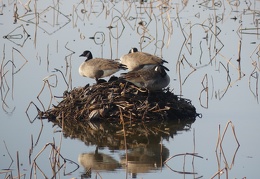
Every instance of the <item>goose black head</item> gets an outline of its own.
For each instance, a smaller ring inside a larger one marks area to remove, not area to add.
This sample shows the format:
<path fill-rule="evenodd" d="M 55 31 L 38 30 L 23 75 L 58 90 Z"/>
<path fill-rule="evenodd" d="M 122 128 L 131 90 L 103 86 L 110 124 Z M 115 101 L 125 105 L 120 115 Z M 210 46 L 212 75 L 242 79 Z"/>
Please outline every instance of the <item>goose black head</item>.
<path fill-rule="evenodd" d="M 92 53 L 89 51 L 87 50 L 83 52 L 79 57 L 86 57 L 87 59 L 88 60 L 93 58 Z"/>
<path fill-rule="evenodd" d="M 166 67 L 162 65 L 158 65 L 154 67 L 156 68 L 154 70 L 158 72 L 163 76 L 166 76 L 167 73 L 165 72 L 168 71 L 170 70 Z M 166 70 L 167 71 L 165 71 L 165 70 Z"/>
<path fill-rule="evenodd" d="M 129 54 L 131 53 L 138 52 L 138 49 L 135 47 L 130 49 Z"/>

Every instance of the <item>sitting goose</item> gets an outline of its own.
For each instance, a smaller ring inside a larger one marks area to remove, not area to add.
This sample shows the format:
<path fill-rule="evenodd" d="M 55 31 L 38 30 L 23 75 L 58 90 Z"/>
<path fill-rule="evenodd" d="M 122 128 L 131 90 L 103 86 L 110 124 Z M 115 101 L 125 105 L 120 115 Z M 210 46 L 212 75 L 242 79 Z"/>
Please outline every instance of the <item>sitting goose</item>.
<path fill-rule="evenodd" d="M 147 89 L 150 91 L 155 91 L 160 90 L 168 85 L 170 81 L 170 77 L 168 75 L 165 70 L 169 71 L 169 69 L 161 65 L 148 65 L 150 66 L 146 66 L 146 67 L 136 71 L 131 71 L 127 73 L 122 73 L 120 77 L 127 81 L 132 83 L 138 87 Z"/>
<path fill-rule="evenodd" d="M 80 65 L 79 70 L 79 74 L 82 76 L 91 78 L 95 79 L 98 84 L 98 79 L 100 78 L 109 76 L 115 73 L 121 69 L 125 70 L 127 69 L 125 65 L 121 64 L 120 63 L 113 60 L 101 58 L 93 58 L 92 54 L 90 51 L 86 50 L 79 56 L 82 57 L 86 57 L 87 59 Z"/>
<path fill-rule="evenodd" d="M 129 53 L 125 55 L 121 56 L 120 61 L 122 64 L 126 65 L 129 71 L 133 71 L 138 70 L 142 68 L 146 65 L 156 65 L 163 64 L 164 62 L 168 63 L 168 62 L 157 56 L 144 52 L 139 52 L 137 48 L 134 48 L 130 49 Z"/>

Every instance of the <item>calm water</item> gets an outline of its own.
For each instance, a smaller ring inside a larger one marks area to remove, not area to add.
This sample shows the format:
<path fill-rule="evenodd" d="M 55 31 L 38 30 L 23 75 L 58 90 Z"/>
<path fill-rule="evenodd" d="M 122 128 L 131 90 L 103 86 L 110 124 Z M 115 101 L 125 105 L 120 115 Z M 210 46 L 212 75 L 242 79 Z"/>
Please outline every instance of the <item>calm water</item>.
<path fill-rule="evenodd" d="M 236 1 L 151 1 L 142 3 L 133 1 L 88 1 L 84 2 L 46 1 L 13 1 L 0 1 L 0 29 L 1 89 L 0 132 L 0 178 L 15 177 L 20 173 L 25 178 L 35 178 L 52 177 L 55 172 L 57 178 L 81 178 L 88 168 L 92 168 L 92 178 L 245 178 L 259 178 L 258 169 L 260 165 L 259 117 L 260 113 L 259 103 L 260 39 L 260 2 L 256 0 Z M 82 61 L 78 56 L 86 49 L 90 49 L 95 57 L 118 58 L 129 51 L 131 47 L 137 47 L 143 51 L 161 56 L 170 63 L 166 65 L 170 69 L 171 85 L 173 92 L 191 100 L 197 111 L 203 115 L 192 124 L 171 129 L 173 137 L 163 139 L 149 136 L 146 145 L 135 146 L 127 152 L 129 161 L 127 170 L 125 166 L 125 150 L 119 147 L 112 148 L 105 144 L 97 150 L 94 142 L 88 143 L 82 139 L 73 138 L 63 136 L 58 127 L 54 127 L 45 120 L 34 120 L 37 113 L 36 106 L 42 111 L 61 100 L 53 96 L 61 96 L 65 90 L 94 83 L 94 80 L 81 77 L 78 73 L 78 68 Z M 197 153 L 197 157 L 183 154 Z M 220 137 L 224 136 L 220 146 L 218 141 Z M 165 160 L 173 156 L 173 158 L 162 165 Z M 238 147 L 235 137 L 237 137 L 240 147 Z M 84 165 L 84 161 L 93 162 Z M 60 166 L 55 159 L 60 159 Z"/>

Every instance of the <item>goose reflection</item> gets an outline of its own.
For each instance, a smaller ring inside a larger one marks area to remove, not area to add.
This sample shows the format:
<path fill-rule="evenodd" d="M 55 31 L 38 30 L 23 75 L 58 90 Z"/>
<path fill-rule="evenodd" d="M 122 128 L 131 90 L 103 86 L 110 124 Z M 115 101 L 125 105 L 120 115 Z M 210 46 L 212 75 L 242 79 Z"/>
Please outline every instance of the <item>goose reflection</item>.
<path fill-rule="evenodd" d="M 86 172 L 91 170 L 102 171 L 114 171 L 121 168 L 127 169 L 128 173 L 132 173 L 131 174 L 134 179 L 138 173 L 147 173 L 152 171 L 157 170 L 163 167 L 163 163 L 169 156 L 169 150 L 161 144 L 157 144 L 153 143 L 155 144 L 150 144 L 146 145 L 144 144 L 138 145 L 128 150 L 127 155 L 127 159 L 125 154 L 120 156 L 120 163 L 108 154 L 100 153 L 97 146 L 95 152 L 87 153 L 83 153 L 78 156 L 78 161 L 81 166 L 83 166 Z M 91 171 L 90 174 L 91 176 Z"/>
<path fill-rule="evenodd" d="M 127 159 L 126 160 L 126 155 L 121 156 L 120 161 L 121 164 L 123 168 L 127 168 L 128 173 L 132 173 L 131 174 L 134 179 L 136 177 L 138 173 L 147 173 L 152 171 L 153 170 L 157 170 L 162 168 L 163 166 L 163 161 L 165 161 L 169 156 L 169 150 L 165 147 L 163 145 L 157 144 L 150 144 L 146 146 L 145 145 L 137 147 L 134 148 L 129 151 L 127 155 Z"/>
<path fill-rule="evenodd" d="M 89 169 L 101 171 L 113 171 L 118 168 L 120 167 L 119 162 L 117 161 L 112 157 L 110 155 L 98 152 L 98 148 L 97 146 L 95 152 L 87 153 L 83 153 L 78 156 L 78 161 L 81 166 L 83 166 L 86 171 L 90 170 Z"/>

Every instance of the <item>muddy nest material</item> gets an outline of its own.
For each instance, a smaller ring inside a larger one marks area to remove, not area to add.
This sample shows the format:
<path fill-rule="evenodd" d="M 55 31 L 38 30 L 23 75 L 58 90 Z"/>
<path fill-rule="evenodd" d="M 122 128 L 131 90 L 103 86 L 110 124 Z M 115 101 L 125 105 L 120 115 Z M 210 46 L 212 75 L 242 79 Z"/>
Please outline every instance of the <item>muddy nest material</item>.
<path fill-rule="evenodd" d="M 62 117 L 64 121 L 68 120 L 79 121 L 94 121 L 101 120 L 111 122 L 119 122 L 122 118 L 126 121 L 140 121 L 163 120 L 167 119 L 174 120 L 178 120 L 190 118 L 190 119 L 194 120 L 198 115 L 195 108 L 191 103 L 191 101 L 174 95 L 168 88 L 158 92 L 151 92 L 149 95 L 148 91 L 138 88 L 132 84 L 119 79 L 116 80 L 93 85 L 94 86 L 87 85 L 84 87 L 79 87 L 74 89 L 69 92 L 65 91 L 63 96 L 63 100 L 56 106 L 42 113 L 41 118 L 47 118 L 51 121 L 56 120 L 62 121 Z"/>

